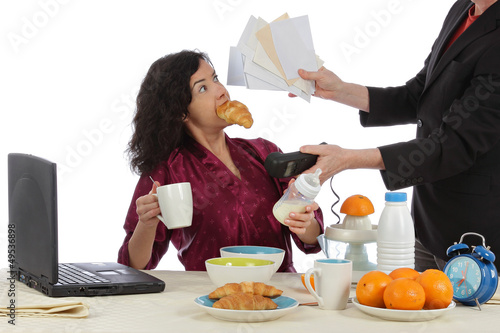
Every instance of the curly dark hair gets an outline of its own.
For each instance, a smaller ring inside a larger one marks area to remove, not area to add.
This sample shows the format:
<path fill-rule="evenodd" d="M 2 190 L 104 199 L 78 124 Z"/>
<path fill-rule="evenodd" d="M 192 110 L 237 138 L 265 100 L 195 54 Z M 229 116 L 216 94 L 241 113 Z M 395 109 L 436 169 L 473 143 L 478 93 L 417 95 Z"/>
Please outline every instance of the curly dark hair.
<path fill-rule="evenodd" d="M 138 174 L 151 172 L 161 161 L 166 160 L 173 150 L 182 145 L 187 135 L 185 129 L 183 120 L 188 116 L 188 106 L 192 100 L 190 85 L 190 77 L 198 70 L 201 59 L 212 65 L 211 61 L 205 53 L 198 51 L 183 50 L 183 51 L 167 55 L 155 61 L 149 69 L 141 85 L 136 102 L 136 112 L 132 123 L 134 132 L 126 150 L 130 159 L 131 169 Z"/>

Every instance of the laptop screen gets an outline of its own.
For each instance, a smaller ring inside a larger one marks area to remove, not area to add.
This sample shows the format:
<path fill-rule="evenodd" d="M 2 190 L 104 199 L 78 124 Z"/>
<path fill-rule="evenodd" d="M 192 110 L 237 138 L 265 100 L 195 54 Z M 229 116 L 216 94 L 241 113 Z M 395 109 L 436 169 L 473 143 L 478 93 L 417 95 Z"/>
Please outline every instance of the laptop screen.
<path fill-rule="evenodd" d="M 20 269 L 40 278 L 44 277 L 51 283 L 56 283 L 58 279 L 57 218 L 57 171 L 56 164 L 35 156 L 24 154 L 8 154 L 8 187 L 9 209 L 9 224 L 15 225 L 15 242 L 16 250 L 15 263 L 16 269 Z"/>

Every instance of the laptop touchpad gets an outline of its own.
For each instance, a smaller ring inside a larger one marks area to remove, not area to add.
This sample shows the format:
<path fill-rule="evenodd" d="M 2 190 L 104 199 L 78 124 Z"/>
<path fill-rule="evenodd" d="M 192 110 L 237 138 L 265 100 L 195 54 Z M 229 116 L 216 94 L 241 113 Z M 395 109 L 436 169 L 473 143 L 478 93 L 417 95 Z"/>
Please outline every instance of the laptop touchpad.
<path fill-rule="evenodd" d="M 97 271 L 99 274 L 107 276 L 118 275 L 133 275 L 138 274 L 133 270 L 119 269 L 117 270 L 109 270 Z"/>
<path fill-rule="evenodd" d="M 97 271 L 97 273 L 98 273 L 105 276 L 116 275 L 120 275 L 120 273 L 113 270 L 106 270 L 104 271 Z"/>

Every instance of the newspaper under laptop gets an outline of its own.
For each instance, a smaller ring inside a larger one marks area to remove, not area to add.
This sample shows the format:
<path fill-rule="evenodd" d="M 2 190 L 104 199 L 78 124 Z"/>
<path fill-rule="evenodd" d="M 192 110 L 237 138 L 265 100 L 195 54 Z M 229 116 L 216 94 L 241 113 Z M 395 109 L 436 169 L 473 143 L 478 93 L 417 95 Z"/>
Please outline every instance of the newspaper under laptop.
<path fill-rule="evenodd" d="M 57 171 L 56 164 L 32 155 L 20 154 L 8 154 L 8 161 L 9 229 L 14 227 L 15 233 L 15 256 L 12 270 L 17 275 L 16 279 L 37 290 L 51 297 L 129 294 L 160 292 L 164 290 L 166 284 L 157 278 L 138 270 L 116 263 L 82 263 L 58 264 Z"/>

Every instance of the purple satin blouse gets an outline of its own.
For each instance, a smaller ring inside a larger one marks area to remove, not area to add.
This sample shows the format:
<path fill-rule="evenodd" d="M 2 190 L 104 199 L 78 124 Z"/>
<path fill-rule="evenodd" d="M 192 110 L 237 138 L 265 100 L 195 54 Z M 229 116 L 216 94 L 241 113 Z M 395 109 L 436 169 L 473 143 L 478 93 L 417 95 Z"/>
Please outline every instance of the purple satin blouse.
<path fill-rule="evenodd" d="M 162 222 L 158 223 L 151 259 L 145 269 L 154 269 L 167 251 L 170 241 L 178 251 L 178 258 L 187 270 L 205 270 L 205 259 L 220 257 L 219 248 L 234 245 L 256 245 L 282 248 L 287 252 L 279 271 L 294 272 L 291 238 L 300 250 L 306 253 L 316 253 L 320 251 L 319 245 L 311 245 L 305 244 L 285 226 L 278 222 L 272 214 L 272 208 L 287 187 L 290 179 L 276 179 L 268 175 L 263 165 L 268 154 L 280 150 L 275 144 L 261 138 L 252 140 L 229 138 L 226 134 L 226 139 L 233 161 L 240 171 L 241 180 L 234 175 L 215 155 L 191 138 L 181 147 L 172 152 L 168 160 L 163 162 L 150 174 L 142 174 L 136 187 L 124 226 L 126 237 L 119 251 L 118 262 L 129 266 L 128 243 L 138 222 L 135 203 L 138 198 L 149 193 L 152 187 L 150 176 L 163 185 L 182 182 L 190 182 L 193 194 L 193 217 L 192 226 L 180 229 L 168 230 Z M 322 214 L 319 209 L 315 214 L 323 232 Z"/>

